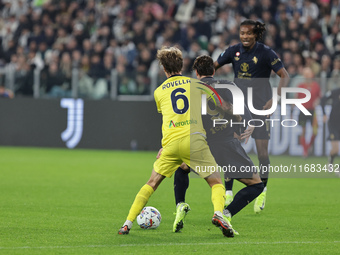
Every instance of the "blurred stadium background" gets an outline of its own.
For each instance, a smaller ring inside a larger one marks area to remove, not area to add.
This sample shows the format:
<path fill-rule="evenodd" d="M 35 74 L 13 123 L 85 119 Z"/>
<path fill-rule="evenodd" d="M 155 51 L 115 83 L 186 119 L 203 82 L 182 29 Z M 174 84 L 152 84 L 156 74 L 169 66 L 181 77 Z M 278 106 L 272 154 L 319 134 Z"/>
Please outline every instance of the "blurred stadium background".
<path fill-rule="evenodd" d="M 160 145 L 160 117 L 156 112 L 153 100 L 153 91 L 166 78 L 155 60 L 156 50 L 163 45 L 178 45 L 184 53 L 183 75 L 193 76 L 191 69 L 194 58 L 202 54 L 208 54 L 215 60 L 225 48 L 238 42 L 238 29 L 241 21 L 247 18 L 264 21 L 268 30 L 263 41 L 278 53 L 291 77 L 289 86 L 295 87 L 304 81 L 302 70 L 305 66 L 313 69 L 315 81 L 320 85 L 323 94 L 340 86 L 340 0 L 317 0 L 313 1 L 291 0 L 272 1 L 266 0 L 195 0 L 134 1 L 118 0 L 59 0 L 1 0 L 0 5 L 0 97 L 13 99 L 0 101 L 0 144 L 5 145 L 87 148 L 156 150 Z M 301 132 L 300 126 L 285 131 L 278 125 L 273 131 L 271 154 L 303 155 L 297 138 Z M 327 127 L 322 121 L 321 108 L 317 107 L 319 130 L 313 154 L 317 156 L 328 154 Z M 216 77 L 234 79 L 230 64 L 218 69 Z M 278 86 L 278 77 L 273 73 L 271 79 L 272 86 Z M 246 148 L 247 152 L 255 151 L 252 141 Z M 298 109 L 292 109 L 292 118 L 297 119 Z"/>
<path fill-rule="evenodd" d="M 305 80 L 302 73 L 304 67 L 312 68 L 315 82 L 319 83 L 323 95 L 328 91 L 340 87 L 340 0 L 162 0 L 158 1 L 94 0 L 0 0 L 0 209 L 0 253 L 9 254 L 174 254 L 178 253 L 215 254 L 228 251 L 234 254 L 337 254 L 339 250 L 339 184 L 333 173 L 324 172 L 320 175 L 273 175 L 269 185 L 268 204 L 263 214 L 254 215 L 252 204 L 233 219 L 233 225 L 240 232 L 240 236 L 231 240 L 223 239 L 218 230 L 212 228 L 210 220 L 212 208 L 208 186 L 202 184 L 202 180 L 192 178 L 188 195 L 192 211 L 186 221 L 187 229 L 178 235 L 171 233 L 174 207 L 172 180 L 166 180 L 151 199 L 149 205 L 157 207 L 162 213 L 163 221 L 157 231 L 143 231 L 136 227 L 129 236 L 121 238 L 117 232 L 139 187 L 145 182 L 160 146 L 161 132 L 161 116 L 157 113 L 152 92 L 166 78 L 155 60 L 155 52 L 163 45 L 178 45 L 183 51 L 185 60 L 183 74 L 193 76 L 191 69 L 192 62 L 198 55 L 209 54 L 215 60 L 225 48 L 238 42 L 238 27 L 242 20 L 247 18 L 263 20 L 268 28 L 263 41 L 278 53 L 291 77 L 289 86 L 295 87 Z M 280 124 L 273 127 L 270 147 L 271 161 L 274 166 L 293 164 L 297 166 L 326 165 L 329 150 L 327 125 L 323 123 L 319 105 L 317 111 L 319 130 L 311 157 L 302 160 L 303 149 L 298 140 L 301 130 L 300 126 L 282 129 Z M 226 65 L 218 70 L 216 77 L 233 79 L 232 66 Z M 287 118 L 297 119 L 299 109 L 295 108 Z M 247 152 L 254 152 L 254 144 L 252 140 L 246 147 Z M 271 78 L 271 86 L 277 86 L 278 79 L 274 73 Z M 278 109 L 272 118 L 280 118 Z M 252 158 L 257 166 L 257 156 L 252 154 Z M 313 131 L 308 126 L 307 137 Z M 71 150 L 65 148 L 87 148 Z M 327 113 L 331 110 L 328 104 Z"/>

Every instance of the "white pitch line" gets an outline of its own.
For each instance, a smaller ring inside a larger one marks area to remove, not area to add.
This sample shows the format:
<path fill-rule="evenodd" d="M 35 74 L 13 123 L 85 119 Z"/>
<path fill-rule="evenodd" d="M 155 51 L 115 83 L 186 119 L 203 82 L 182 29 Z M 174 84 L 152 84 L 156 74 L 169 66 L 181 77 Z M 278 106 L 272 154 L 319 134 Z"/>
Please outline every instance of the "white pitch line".
<path fill-rule="evenodd" d="M 340 243 L 340 241 L 332 241 L 324 242 L 314 241 L 316 242 L 310 241 L 287 241 L 283 242 L 277 241 L 279 242 L 230 242 L 208 243 L 170 243 L 148 244 L 132 244 L 110 245 L 95 245 L 73 246 L 50 246 L 32 247 L 28 246 L 18 247 L 0 247 L 0 250 L 8 250 L 31 249 L 63 249 L 86 248 L 100 248 L 123 247 L 133 247 L 150 246 L 148 247 L 155 246 L 181 246 L 200 245 L 202 246 L 207 245 L 254 245 L 263 244 L 267 245 L 278 244 L 335 244 Z"/>

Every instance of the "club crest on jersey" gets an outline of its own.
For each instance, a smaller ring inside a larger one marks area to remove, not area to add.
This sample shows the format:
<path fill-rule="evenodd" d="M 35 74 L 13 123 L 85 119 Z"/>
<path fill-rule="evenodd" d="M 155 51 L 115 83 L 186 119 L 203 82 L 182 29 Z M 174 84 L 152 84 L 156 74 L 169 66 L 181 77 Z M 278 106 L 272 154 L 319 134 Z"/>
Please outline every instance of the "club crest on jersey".
<path fill-rule="evenodd" d="M 247 72 L 249 69 L 249 65 L 246 63 L 242 63 L 240 67 L 243 72 Z"/>
<path fill-rule="evenodd" d="M 240 58 L 239 59 L 240 53 L 240 52 L 236 52 L 235 56 L 236 55 L 234 58 L 237 62 Z"/>
<path fill-rule="evenodd" d="M 252 59 L 255 64 L 257 64 L 258 60 L 256 56 L 254 56 L 253 59 Z"/>

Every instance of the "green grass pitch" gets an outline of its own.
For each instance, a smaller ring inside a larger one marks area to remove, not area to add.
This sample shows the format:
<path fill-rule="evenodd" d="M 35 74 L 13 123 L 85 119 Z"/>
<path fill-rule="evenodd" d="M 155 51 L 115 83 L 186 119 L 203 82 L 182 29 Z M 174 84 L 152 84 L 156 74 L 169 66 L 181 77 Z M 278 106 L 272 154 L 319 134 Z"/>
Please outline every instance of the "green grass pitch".
<path fill-rule="evenodd" d="M 210 189 L 203 179 L 191 178 L 186 198 L 192 209 L 188 215 L 182 233 L 172 233 L 175 208 L 173 192 L 173 179 L 166 179 L 150 199 L 148 205 L 156 207 L 162 213 L 162 222 L 159 228 L 154 230 L 142 230 L 136 223 L 128 236 L 121 236 L 116 233 L 124 222 L 133 199 L 140 188 L 148 179 L 157 152 L 142 152 L 22 148 L 0 147 L 0 254 L 232 254 L 337 254 L 340 250 L 340 203 L 340 178 L 271 178 L 269 182 L 266 208 L 260 216 L 253 214 L 253 202 L 232 219 L 233 226 L 241 234 L 232 239 L 223 237 L 221 231 L 210 223 L 213 212 Z M 326 158 L 314 157 L 304 160 L 298 157 L 278 156 L 271 156 L 272 164 L 295 164 L 326 163 Z M 235 182 L 235 191 L 243 187 L 240 183 Z M 256 165 L 258 159 L 252 156 Z"/>

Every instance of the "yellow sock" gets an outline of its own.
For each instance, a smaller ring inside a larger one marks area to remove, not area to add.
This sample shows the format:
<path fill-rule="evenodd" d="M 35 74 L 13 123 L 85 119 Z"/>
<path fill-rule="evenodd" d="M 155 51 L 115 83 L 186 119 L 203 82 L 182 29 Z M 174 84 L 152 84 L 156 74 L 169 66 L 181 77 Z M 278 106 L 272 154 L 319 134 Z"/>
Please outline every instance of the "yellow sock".
<path fill-rule="evenodd" d="M 214 184 L 216 185 L 212 186 L 212 201 L 214 208 L 214 212 L 218 211 L 221 212 L 223 211 L 225 202 L 225 187 L 222 185 L 224 184 Z"/>
<path fill-rule="evenodd" d="M 137 194 L 133 203 L 131 207 L 128 215 L 127 220 L 129 220 L 132 222 L 134 221 L 140 212 L 146 204 L 153 193 L 154 191 L 152 187 L 147 184 L 145 184 L 140 190 Z"/>

